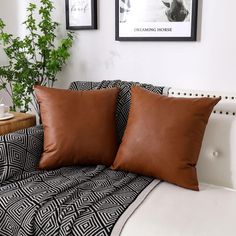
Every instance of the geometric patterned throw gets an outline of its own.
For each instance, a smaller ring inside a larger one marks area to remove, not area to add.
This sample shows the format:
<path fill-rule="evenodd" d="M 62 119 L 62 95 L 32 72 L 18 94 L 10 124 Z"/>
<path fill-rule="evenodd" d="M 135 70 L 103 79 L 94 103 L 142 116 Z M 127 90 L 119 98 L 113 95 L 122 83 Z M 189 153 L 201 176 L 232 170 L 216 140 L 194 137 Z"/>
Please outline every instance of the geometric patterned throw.
<path fill-rule="evenodd" d="M 141 176 L 135 174 L 122 171 L 114 171 L 104 166 L 75 167 L 67 167 L 51 171 L 36 171 L 22 175 L 22 179 L 0 187 L 0 235 L 9 236 L 18 235 L 47 236 L 63 235 L 94 236 L 106 236 L 110 235 L 115 224 L 121 215 L 146 187 L 152 182 L 152 178 Z"/>
<path fill-rule="evenodd" d="M 0 186 L 7 183 L 7 181 L 11 182 L 11 178 L 16 177 L 20 178 L 22 174 L 25 174 L 35 170 L 39 162 L 40 157 L 42 153 L 43 147 L 43 129 L 40 125 L 26 129 L 22 130 L 12 133 L 0 136 Z"/>

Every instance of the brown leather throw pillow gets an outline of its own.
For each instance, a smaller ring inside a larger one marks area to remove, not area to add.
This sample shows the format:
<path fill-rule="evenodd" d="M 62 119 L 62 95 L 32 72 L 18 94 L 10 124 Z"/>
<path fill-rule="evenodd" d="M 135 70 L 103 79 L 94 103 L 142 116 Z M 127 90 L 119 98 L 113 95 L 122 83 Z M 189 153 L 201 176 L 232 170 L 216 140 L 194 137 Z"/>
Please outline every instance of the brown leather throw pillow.
<path fill-rule="evenodd" d="M 138 87 L 132 87 L 131 107 L 127 125 L 122 142 L 120 146 L 115 160 L 111 169 L 120 169 L 158 178 L 185 188 L 195 190 L 199 190 L 196 170 L 196 166 L 206 125 L 213 108 L 217 104 L 220 99 L 204 98 L 175 98 L 159 95 Z"/>
<path fill-rule="evenodd" d="M 101 164 L 109 166 L 113 163 L 118 147 L 116 128 L 116 121 L 115 117 L 117 96 L 119 92 L 118 88 L 105 89 L 89 91 L 73 91 L 49 88 L 39 86 L 35 86 L 36 96 L 40 106 L 41 117 L 44 128 L 44 150 L 39 165 L 39 169 L 55 169 L 63 166 L 78 165 L 92 165 Z"/>

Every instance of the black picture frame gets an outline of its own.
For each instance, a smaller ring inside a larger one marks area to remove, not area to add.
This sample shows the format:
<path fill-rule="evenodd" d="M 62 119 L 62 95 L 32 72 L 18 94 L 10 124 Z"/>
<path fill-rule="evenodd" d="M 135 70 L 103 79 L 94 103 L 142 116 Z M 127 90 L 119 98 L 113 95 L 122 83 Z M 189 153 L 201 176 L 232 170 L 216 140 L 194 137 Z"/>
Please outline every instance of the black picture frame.
<path fill-rule="evenodd" d="M 172 35 L 168 36 L 153 36 L 153 33 L 151 37 L 148 36 L 148 32 L 145 36 L 139 36 L 133 35 L 135 36 L 125 35 L 121 35 L 121 33 L 120 24 L 120 3 L 126 1 L 124 0 L 115 0 L 115 40 L 118 41 L 196 41 L 197 39 L 197 25 L 198 5 L 198 0 L 191 0 L 191 18 L 189 15 L 189 23 L 190 21 L 188 28 L 192 27 L 189 30 L 189 35 L 187 36 L 182 36 L 180 35 L 176 36 Z M 171 28 L 171 23 L 172 25 L 176 22 L 168 22 Z M 154 28 L 156 23 L 153 23 L 154 27 L 152 28 L 157 30 L 159 28 Z M 158 1 L 163 1 L 161 0 L 155 0 Z M 159 22 L 158 22 L 158 23 L 162 24 Z M 145 0 L 148 1 L 150 0 Z"/>
<path fill-rule="evenodd" d="M 65 0 L 66 10 L 66 29 L 69 30 L 86 30 L 97 29 L 97 0 L 87 0 L 83 1 L 79 0 Z"/>

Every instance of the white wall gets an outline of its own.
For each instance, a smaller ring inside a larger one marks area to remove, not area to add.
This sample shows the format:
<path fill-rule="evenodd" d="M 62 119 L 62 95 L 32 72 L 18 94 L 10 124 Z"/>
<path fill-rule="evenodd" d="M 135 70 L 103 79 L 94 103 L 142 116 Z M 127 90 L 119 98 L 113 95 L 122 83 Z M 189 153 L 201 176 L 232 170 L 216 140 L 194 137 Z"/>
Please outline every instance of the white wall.
<path fill-rule="evenodd" d="M 78 39 L 75 44 L 73 50 L 73 54 L 70 63 L 60 76 L 64 79 L 61 85 L 66 86 L 73 80 L 92 80 L 115 79 L 130 80 L 139 81 L 176 87 L 211 90 L 226 91 L 232 91 L 236 90 L 236 29 L 235 18 L 236 0 L 230 0 L 223 1 L 219 0 L 199 0 L 198 41 L 199 42 L 118 42 L 114 40 L 115 36 L 114 17 L 114 0 L 99 0 L 99 5 L 98 9 L 99 15 L 99 29 L 88 31 L 78 31 Z"/>
<path fill-rule="evenodd" d="M 199 0 L 198 42 L 119 42 L 115 41 L 115 12 L 115 0 L 98 0 L 98 14 L 99 30 L 77 31 L 76 33 L 78 37 L 73 45 L 72 56 L 68 64 L 59 75 L 59 81 L 58 86 L 63 87 L 67 87 L 72 80 L 90 80 L 99 81 L 105 79 L 114 79 L 131 80 L 176 87 L 209 90 L 227 91 L 234 92 L 236 89 L 236 29 L 235 18 L 236 0 L 230 0 L 223 1 L 219 0 Z M 65 0 L 54 0 L 56 7 L 56 20 L 62 24 L 59 34 L 62 35 L 65 31 Z M 17 9 L 16 12 L 23 12 L 21 8 L 25 4 L 18 4 L 18 10 L 16 4 L 17 0 L 1 0 L 1 7 L 0 18 L 3 11 L 4 13 L 10 12 L 6 5 L 11 4 L 13 9 Z M 8 23 L 12 23 L 12 14 L 8 14 Z"/>
<path fill-rule="evenodd" d="M 6 25 L 6 31 L 15 35 L 19 35 L 20 36 L 24 33 L 21 28 L 21 23 L 22 23 L 25 16 L 25 2 L 23 2 L 19 3 L 19 0 L 1 0 L 0 11 L 0 18 L 2 18 Z M 0 47 L 0 65 L 7 65 L 8 63 L 7 58 L 1 46 Z M 0 100 L 3 96 L 3 102 L 9 105 L 10 105 L 10 98 L 4 91 L 0 91 Z"/>
<path fill-rule="evenodd" d="M 12 10 L 12 4 L 13 3 L 9 4 L 10 1 L 3 1 L 1 2 L 0 13 L 0 18 L 2 18 L 7 25 L 6 28 L 7 30 L 12 32 L 13 33 L 17 33 L 17 28 L 18 28 L 16 23 L 18 20 L 18 16 L 16 10 L 13 8 Z M 0 65 L 4 65 L 7 64 L 7 59 L 1 46 L 0 47 Z M 10 97 L 3 91 L 0 91 L 0 99 L 3 98 L 3 103 L 9 104 Z M 10 23 L 9 21 L 9 12 L 12 12 L 11 19 Z M 15 5 L 17 2 L 18 1 L 14 0 Z"/>

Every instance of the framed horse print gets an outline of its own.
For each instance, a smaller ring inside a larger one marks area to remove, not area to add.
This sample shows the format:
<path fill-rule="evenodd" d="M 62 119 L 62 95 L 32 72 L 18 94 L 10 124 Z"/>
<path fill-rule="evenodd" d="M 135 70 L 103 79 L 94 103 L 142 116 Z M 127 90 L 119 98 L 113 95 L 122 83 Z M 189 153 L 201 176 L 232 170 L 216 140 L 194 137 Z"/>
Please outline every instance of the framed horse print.
<path fill-rule="evenodd" d="M 97 29 L 97 0 L 66 0 L 66 28 L 70 30 L 74 30 L 93 29 Z"/>
<path fill-rule="evenodd" d="M 117 41 L 196 41 L 197 31 L 197 16 L 198 0 L 115 0 L 116 2 L 115 11 L 116 35 L 115 37 Z"/>

